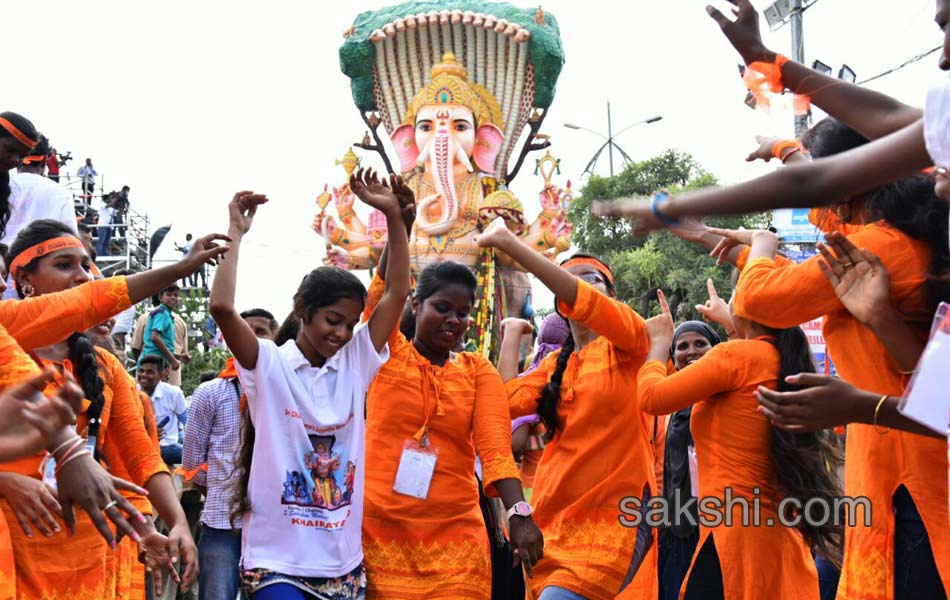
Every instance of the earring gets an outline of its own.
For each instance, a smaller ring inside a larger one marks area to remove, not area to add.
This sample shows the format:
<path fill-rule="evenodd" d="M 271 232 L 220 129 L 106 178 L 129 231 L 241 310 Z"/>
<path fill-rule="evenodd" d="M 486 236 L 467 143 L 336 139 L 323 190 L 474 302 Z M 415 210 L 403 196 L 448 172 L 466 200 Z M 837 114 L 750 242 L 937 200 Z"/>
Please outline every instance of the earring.
<path fill-rule="evenodd" d="M 21 286 L 21 291 L 25 297 L 30 297 L 34 294 L 34 289 L 32 285 L 27 283 Z"/>

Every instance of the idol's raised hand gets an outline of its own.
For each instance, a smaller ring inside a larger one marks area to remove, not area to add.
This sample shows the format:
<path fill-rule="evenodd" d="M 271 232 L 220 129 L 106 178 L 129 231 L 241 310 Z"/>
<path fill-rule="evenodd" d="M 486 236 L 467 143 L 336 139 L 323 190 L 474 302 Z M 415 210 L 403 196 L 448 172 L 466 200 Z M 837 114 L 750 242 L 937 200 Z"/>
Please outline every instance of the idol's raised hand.
<path fill-rule="evenodd" d="M 757 61 L 771 61 L 775 56 L 765 46 L 761 37 L 759 25 L 759 15 L 750 0 L 729 0 L 735 7 L 733 13 L 735 20 L 731 20 L 710 4 L 706 6 L 707 13 L 716 21 L 723 33 L 740 55 L 747 65 Z"/>

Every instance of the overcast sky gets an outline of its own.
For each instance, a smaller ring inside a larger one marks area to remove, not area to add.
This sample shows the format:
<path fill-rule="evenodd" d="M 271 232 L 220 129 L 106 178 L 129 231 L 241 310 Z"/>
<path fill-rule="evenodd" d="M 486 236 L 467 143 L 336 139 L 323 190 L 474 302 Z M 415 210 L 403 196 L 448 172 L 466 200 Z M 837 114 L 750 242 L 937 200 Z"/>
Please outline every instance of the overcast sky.
<path fill-rule="evenodd" d="M 340 185 L 345 172 L 333 164 L 366 129 L 351 101 L 349 81 L 339 70 L 338 47 L 356 15 L 392 2 L 238 1 L 168 1 L 159 3 L 47 0 L 43 2 L 4 3 L 6 72 L 0 107 L 27 115 L 58 149 L 74 153 L 67 170 L 73 172 L 90 156 L 109 190 L 130 184 L 133 209 L 148 212 L 153 225 L 173 224 L 169 239 L 181 242 L 186 232 L 227 231 L 226 204 L 235 190 L 252 189 L 270 196 L 244 246 L 238 289 L 238 309 L 261 305 L 282 317 L 290 308 L 292 294 L 304 273 L 321 263 L 323 241 L 310 230 L 317 195 L 326 183 Z M 617 140 L 634 159 L 643 159 L 672 147 L 689 152 L 722 180 L 734 183 L 765 172 L 771 167 L 744 163 L 757 134 L 791 135 L 791 116 L 752 112 L 742 104 L 744 89 L 737 75 L 738 58 L 704 10 L 705 1 L 678 0 L 661 1 L 552 0 L 542 6 L 558 19 L 567 60 L 542 132 L 551 135 L 553 153 L 562 159 L 562 181 L 576 180 L 600 142 L 593 134 L 563 128 L 566 120 L 606 133 L 606 99 L 612 101 L 614 130 L 658 113 L 663 121 L 630 129 Z M 819 59 L 835 67 L 848 63 L 862 79 L 887 69 L 942 41 L 933 19 L 934 0 L 819 0 L 805 14 L 805 61 Z M 919 106 L 927 87 L 943 78 L 934 55 L 870 85 Z M 526 167 L 513 186 L 532 221 L 540 209 L 536 198 L 542 182 Z M 767 35 L 766 42 L 777 51 L 791 54 L 788 27 Z M 376 155 L 364 154 L 365 165 L 382 166 Z M 539 293 L 535 306 L 547 306 L 551 296 Z M 175 257 L 167 242 L 158 258 Z M 601 160 L 597 171 L 607 174 L 607 160 Z"/>

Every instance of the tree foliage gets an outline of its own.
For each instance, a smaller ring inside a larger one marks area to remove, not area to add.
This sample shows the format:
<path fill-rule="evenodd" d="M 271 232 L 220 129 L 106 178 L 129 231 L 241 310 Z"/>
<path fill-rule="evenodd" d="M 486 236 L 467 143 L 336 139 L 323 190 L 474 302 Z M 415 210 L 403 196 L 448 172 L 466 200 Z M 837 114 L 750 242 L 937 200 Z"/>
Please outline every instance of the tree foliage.
<path fill-rule="evenodd" d="M 718 267 L 702 246 L 684 241 L 667 231 L 652 232 L 648 235 L 629 236 L 629 223 L 623 220 L 600 219 L 591 214 L 589 208 L 592 200 L 607 200 L 633 196 L 648 197 L 657 190 L 666 189 L 675 194 L 686 190 L 717 185 L 716 177 L 704 170 L 690 154 L 673 150 L 668 151 L 644 161 L 630 164 L 619 174 L 613 177 L 592 176 L 571 204 L 568 217 L 574 227 L 573 244 L 580 249 L 603 257 L 614 271 L 618 296 L 645 317 L 660 312 L 655 291 L 661 288 L 666 295 L 677 321 L 702 318 L 693 307 L 708 299 L 706 278 L 712 278 L 721 295 L 727 297 L 731 290 L 731 266 Z M 764 220 L 760 215 L 737 217 L 718 217 L 707 221 L 712 226 L 731 228 L 763 226 Z"/>

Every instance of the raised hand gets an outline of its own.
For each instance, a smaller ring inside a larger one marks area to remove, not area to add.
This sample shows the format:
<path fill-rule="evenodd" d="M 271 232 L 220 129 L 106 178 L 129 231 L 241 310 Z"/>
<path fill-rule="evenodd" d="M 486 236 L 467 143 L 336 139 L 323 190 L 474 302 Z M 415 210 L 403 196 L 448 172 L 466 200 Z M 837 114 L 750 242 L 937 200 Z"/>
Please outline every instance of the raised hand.
<path fill-rule="evenodd" d="M 265 194 L 256 194 L 251 191 L 240 191 L 235 194 L 228 206 L 229 212 L 229 220 L 231 231 L 240 234 L 246 234 L 250 229 L 259 206 L 269 201 Z"/>
<path fill-rule="evenodd" d="M 889 273 L 878 257 L 869 251 L 857 248 L 844 236 L 838 233 L 832 233 L 827 236 L 827 245 L 819 243 L 818 248 L 822 258 L 817 263 L 833 287 L 837 296 L 848 311 L 863 324 L 867 324 L 885 311 L 891 310 Z"/>
<path fill-rule="evenodd" d="M 719 296 L 712 279 L 708 277 L 707 282 L 707 288 L 709 296 L 708 300 L 702 305 L 696 305 L 695 308 L 708 322 L 720 324 L 726 331 L 730 338 L 735 334 L 735 329 L 728 304 Z"/>
<path fill-rule="evenodd" d="M 762 136 L 757 135 L 756 140 L 759 145 L 757 149 L 751 152 L 746 158 L 746 162 L 753 162 L 756 160 L 761 160 L 768 162 L 774 158 L 773 152 L 773 148 L 780 139 L 776 137 Z"/>
<path fill-rule="evenodd" d="M 747 65 L 760 60 L 770 61 L 774 55 L 765 46 L 761 37 L 759 25 L 759 15 L 750 0 L 728 0 L 737 7 L 733 9 L 734 21 L 729 19 L 713 6 L 707 5 L 706 12 L 716 21 L 723 33 L 742 58 Z"/>
<path fill-rule="evenodd" d="M 217 241 L 224 241 L 229 242 L 233 240 L 230 237 L 222 234 L 209 234 L 195 240 L 188 255 L 185 256 L 180 263 L 192 272 L 197 271 L 204 264 L 214 265 L 218 264 L 222 256 L 228 252 L 228 247 L 217 243 Z"/>
<path fill-rule="evenodd" d="M 677 225 L 669 227 L 670 232 L 683 240 L 694 243 L 698 243 L 702 241 L 703 237 L 709 230 L 702 219 L 695 217 L 684 217 L 679 219 Z"/>
<path fill-rule="evenodd" d="M 513 233 L 508 228 L 502 217 L 498 217 L 490 223 L 482 233 L 477 235 L 475 239 L 478 246 L 484 248 L 500 248 L 507 241 L 515 237 Z"/>
<path fill-rule="evenodd" d="M 664 355 L 668 354 L 668 350 L 673 341 L 674 329 L 672 313 L 665 297 L 661 290 L 657 290 L 657 295 L 661 310 L 661 314 L 646 320 L 645 326 L 649 336 L 651 345 L 651 349 L 655 348 L 659 348 L 663 349 Z"/>
<path fill-rule="evenodd" d="M 728 256 L 733 247 L 740 245 L 747 245 L 751 246 L 754 240 L 761 237 L 774 237 L 776 234 L 768 230 L 748 230 L 742 229 L 738 230 L 714 228 L 707 228 L 710 233 L 723 237 L 710 253 L 710 257 L 717 257 L 717 265 L 725 264 L 728 260 Z"/>
<path fill-rule="evenodd" d="M 351 175 L 349 184 L 352 192 L 362 201 L 370 206 L 379 210 L 385 214 L 389 214 L 392 210 L 402 210 L 399 200 L 394 192 L 389 186 L 385 180 L 380 181 L 376 172 L 370 169 L 361 168 Z"/>
<path fill-rule="evenodd" d="M 415 195 L 411 188 L 405 183 L 401 175 L 390 175 L 390 186 L 398 201 L 402 211 L 403 222 L 405 223 L 407 234 L 410 237 L 416 214 L 416 208 Z"/>
<path fill-rule="evenodd" d="M 530 321 L 514 317 L 510 317 L 503 319 L 500 325 L 500 330 L 503 338 L 508 335 L 520 336 L 533 333 L 534 327 Z"/>

